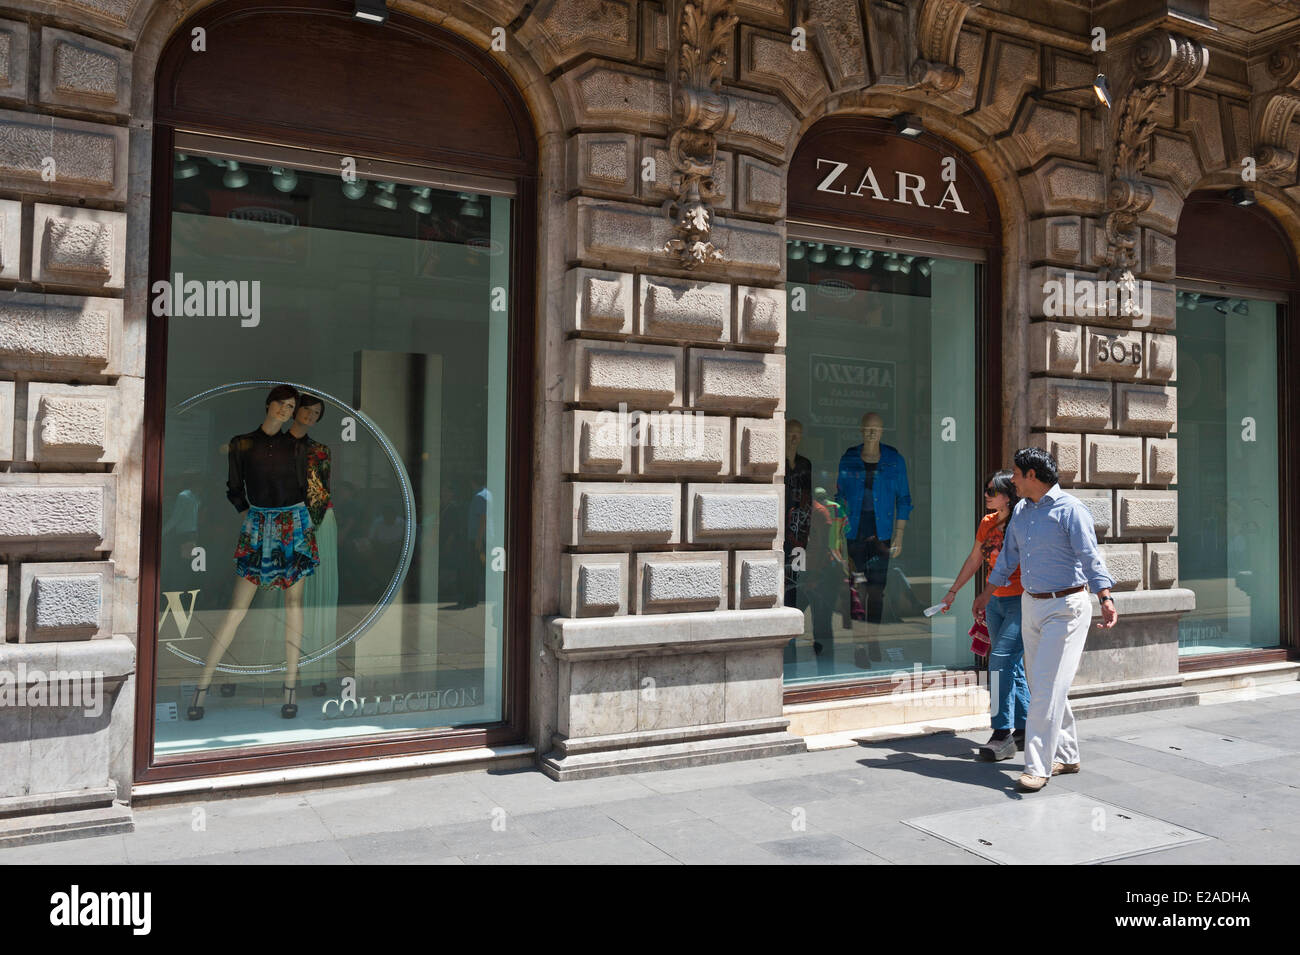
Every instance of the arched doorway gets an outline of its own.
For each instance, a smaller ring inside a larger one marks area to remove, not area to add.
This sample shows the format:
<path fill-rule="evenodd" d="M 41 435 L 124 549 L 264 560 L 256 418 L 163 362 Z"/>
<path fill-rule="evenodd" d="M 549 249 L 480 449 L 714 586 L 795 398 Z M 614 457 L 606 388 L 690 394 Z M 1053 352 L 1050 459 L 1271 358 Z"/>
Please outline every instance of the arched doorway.
<path fill-rule="evenodd" d="M 488 744 L 523 738 L 526 715 L 526 592 L 529 575 L 529 510 L 536 142 L 521 99 L 498 64 L 466 41 L 396 12 L 380 27 L 354 19 L 350 3 L 237 0 L 210 6 L 179 27 L 160 59 L 156 82 L 144 499 L 137 779 L 150 780 Z"/>

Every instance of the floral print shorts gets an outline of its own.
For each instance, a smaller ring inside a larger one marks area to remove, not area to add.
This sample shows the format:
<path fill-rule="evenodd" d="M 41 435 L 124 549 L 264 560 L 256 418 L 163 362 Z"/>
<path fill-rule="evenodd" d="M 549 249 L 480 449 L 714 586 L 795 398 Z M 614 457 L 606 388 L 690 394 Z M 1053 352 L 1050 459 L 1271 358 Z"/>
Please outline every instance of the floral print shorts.
<path fill-rule="evenodd" d="M 319 562 L 313 526 L 306 505 L 300 503 L 277 509 L 250 506 L 244 519 L 234 557 L 237 575 L 264 588 L 287 589 L 314 572 Z"/>

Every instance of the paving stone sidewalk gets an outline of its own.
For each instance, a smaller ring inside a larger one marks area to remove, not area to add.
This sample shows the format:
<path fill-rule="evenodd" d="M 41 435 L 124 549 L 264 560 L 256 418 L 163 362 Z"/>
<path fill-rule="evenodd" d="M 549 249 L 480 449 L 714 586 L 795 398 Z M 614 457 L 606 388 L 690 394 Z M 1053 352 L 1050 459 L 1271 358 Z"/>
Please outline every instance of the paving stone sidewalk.
<path fill-rule="evenodd" d="M 947 820 L 958 828 L 997 823 L 1016 856 L 1001 861 L 1029 861 L 1064 839 L 1097 856 L 1126 851 L 1122 830 L 1126 820 L 1153 817 L 1162 833 L 1192 833 L 1192 843 L 1116 860 L 1121 863 L 1246 864 L 1293 862 L 1300 857 L 1300 685 L 1289 685 L 1252 700 L 1081 721 L 1082 773 L 1055 778 L 1037 795 L 1016 793 L 1021 758 L 993 764 L 976 759 L 974 748 L 988 733 L 938 734 L 770 759 L 556 784 L 535 770 L 466 773 L 137 810 L 134 833 L 0 850 L 0 864 L 207 864 L 734 863 L 991 864 L 990 859 L 917 828 L 917 820 L 951 812 L 987 809 Z M 1112 849 L 1099 848 L 1095 806 L 1110 807 Z M 1095 814 L 1074 822 L 1050 809 L 1069 805 Z M 206 827 L 196 832 L 192 823 L 201 804 Z"/>

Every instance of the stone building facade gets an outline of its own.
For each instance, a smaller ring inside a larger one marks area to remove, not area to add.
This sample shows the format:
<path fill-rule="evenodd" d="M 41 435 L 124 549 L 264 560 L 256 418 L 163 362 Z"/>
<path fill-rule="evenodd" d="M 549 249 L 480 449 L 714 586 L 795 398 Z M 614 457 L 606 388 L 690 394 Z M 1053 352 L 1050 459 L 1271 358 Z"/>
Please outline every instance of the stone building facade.
<path fill-rule="evenodd" d="M 989 396 L 981 428 L 1004 460 L 1026 443 L 1049 447 L 1062 466 L 1062 483 L 1089 504 L 1119 595 L 1120 626 L 1090 639 L 1076 688 L 1102 708 L 1195 702 L 1194 671 L 1179 665 L 1179 620 L 1196 602 L 1179 577 L 1179 483 L 1194 461 L 1180 456 L 1176 330 L 1179 215 L 1192 192 L 1247 187 L 1292 243 L 1300 233 L 1299 134 L 1300 16 L 1265 17 L 1249 0 L 988 0 L 978 6 L 961 0 L 389 0 L 387 30 L 414 20 L 474 45 L 513 81 L 536 136 L 534 349 L 521 358 L 531 397 L 529 495 L 531 569 L 506 646 L 524 645 L 526 713 L 514 742 L 393 755 L 387 768 L 533 760 L 556 779 L 798 751 L 808 736 L 937 717 L 923 693 L 883 696 L 869 688 L 797 701 L 783 685 L 782 650 L 804 627 L 802 611 L 782 605 L 786 382 L 789 166 L 804 135 L 825 118 L 911 116 L 978 167 L 998 205 L 997 329 L 1000 394 Z M 162 51 L 222 0 L 15 0 L 0 12 L 0 408 L 10 427 L 0 428 L 0 588 L 8 595 L 0 660 L 13 673 L 94 672 L 103 675 L 103 710 L 39 705 L 0 710 L 0 802 L 13 840 L 53 830 L 129 826 L 131 798 L 237 784 L 215 772 L 153 776 L 136 708 L 157 705 L 138 648 L 157 639 L 155 591 L 143 586 L 142 532 L 158 533 L 160 496 L 149 493 L 145 447 L 162 411 L 148 411 L 145 380 L 165 345 L 150 338 L 151 243 L 165 189 L 155 155 L 155 98 Z M 1066 281 L 1149 282 L 1146 315 L 1064 314 L 1051 301 Z M 1224 659 L 1213 686 L 1295 676 L 1286 655 L 1297 639 L 1285 599 L 1273 651 Z M 601 426 L 620 408 L 660 415 L 636 443 Z M 686 414 L 698 438 L 684 447 L 665 437 Z M 269 786 L 294 759 L 243 774 Z M 351 4 L 322 0 L 296 5 L 350 16 Z M 299 772 L 356 758 L 303 756 Z M 1108 78 L 1109 108 L 1090 89 L 1098 73 Z M 1276 403 L 1291 400 L 1284 369 Z M 1295 568 L 1279 557 L 1284 589 Z"/>

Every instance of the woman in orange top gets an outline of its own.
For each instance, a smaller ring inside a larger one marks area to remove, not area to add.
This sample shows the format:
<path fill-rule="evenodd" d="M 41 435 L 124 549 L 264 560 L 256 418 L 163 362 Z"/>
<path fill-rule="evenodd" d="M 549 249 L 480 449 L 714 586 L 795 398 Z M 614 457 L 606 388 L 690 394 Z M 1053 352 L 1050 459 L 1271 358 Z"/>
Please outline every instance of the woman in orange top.
<path fill-rule="evenodd" d="M 990 698 L 994 708 L 991 717 L 992 737 L 979 751 L 988 760 L 999 760 L 1013 757 L 1018 749 L 1023 749 L 1029 694 L 1023 663 L 1023 645 L 1021 633 L 1021 593 L 1020 573 L 1017 567 L 1006 586 L 997 588 L 987 608 L 985 621 L 988 628 L 991 646 L 988 660 Z M 1005 530 L 1018 501 L 1010 470 L 1000 470 L 991 477 L 984 491 L 985 506 L 990 512 L 981 521 L 976 533 L 976 541 L 953 586 L 942 601 L 944 613 L 950 608 L 957 593 L 983 562 L 990 571 L 996 562 L 1003 543 Z"/>

